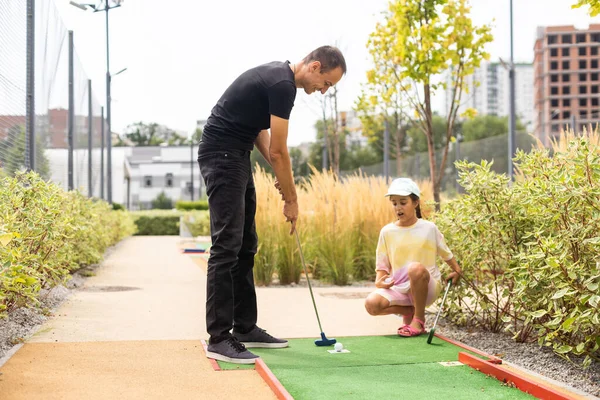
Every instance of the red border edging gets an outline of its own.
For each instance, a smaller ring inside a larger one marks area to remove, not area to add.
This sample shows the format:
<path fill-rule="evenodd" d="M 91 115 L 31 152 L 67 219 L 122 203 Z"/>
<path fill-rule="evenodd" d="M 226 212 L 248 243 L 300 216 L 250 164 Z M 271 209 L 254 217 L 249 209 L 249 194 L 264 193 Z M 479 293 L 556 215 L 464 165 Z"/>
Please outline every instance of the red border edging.
<path fill-rule="evenodd" d="M 502 360 L 492 355 L 490 355 L 482 351 L 457 341 L 448 338 L 442 335 L 433 334 L 440 339 L 467 350 L 479 355 L 487 358 L 489 363 L 496 364 L 502 364 Z"/>
<path fill-rule="evenodd" d="M 293 400 L 293 397 L 287 391 L 271 371 L 263 360 L 259 358 L 255 363 L 255 369 L 275 394 L 279 400 Z"/>
<path fill-rule="evenodd" d="M 216 360 L 211 358 L 209 358 L 209 361 L 211 365 L 215 371 L 221 371 L 221 369 Z M 207 351 L 207 344 L 205 340 L 203 338 L 201 341 L 205 354 Z"/>
<path fill-rule="evenodd" d="M 490 362 L 476 357 L 467 353 L 459 352 L 458 357 L 460 362 L 487 375 L 493 376 L 501 382 L 514 384 L 516 388 L 537 398 L 548 400 L 573 400 L 574 398 L 558 392 L 539 383 L 532 381 L 525 377 L 521 377 L 506 369 Z"/>
<path fill-rule="evenodd" d="M 271 389 L 279 400 L 293 400 L 293 397 L 287 391 L 275 376 L 263 360 L 260 358 L 255 361 L 255 369 L 259 375 Z M 216 360 L 209 358 L 209 362 L 215 371 L 223 371 Z M 207 345 L 206 341 L 202 339 L 201 342 L 206 354 L 207 349 Z"/>

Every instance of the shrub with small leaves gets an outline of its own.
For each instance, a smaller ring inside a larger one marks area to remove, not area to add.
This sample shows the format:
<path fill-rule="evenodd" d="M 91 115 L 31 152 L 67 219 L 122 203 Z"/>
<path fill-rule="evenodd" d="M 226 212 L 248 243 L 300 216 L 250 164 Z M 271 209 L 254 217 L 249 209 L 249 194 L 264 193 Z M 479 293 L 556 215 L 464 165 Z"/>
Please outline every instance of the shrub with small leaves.
<path fill-rule="evenodd" d="M 534 335 L 541 345 L 549 346 L 557 353 L 567 358 L 571 355 L 584 356 L 583 366 L 589 366 L 593 359 L 600 360 L 600 147 L 594 137 L 571 137 L 551 153 L 548 149 L 538 148 L 528 153 L 518 152 L 515 160 L 518 171 L 517 180 L 509 186 L 507 177 L 490 172 L 490 163 L 484 162 L 480 165 L 464 162 L 457 163 L 460 174 L 460 182 L 467 194 L 447 204 L 436 217 L 436 221 L 462 266 L 464 273 L 463 285 L 456 288 L 448 314 L 458 323 L 473 323 L 493 331 L 508 330 L 519 340 L 523 341 Z"/>
<path fill-rule="evenodd" d="M 99 262 L 105 250 L 123 238 L 132 234 L 135 228 L 129 214 L 124 211 L 113 211 L 110 205 L 102 201 L 96 201 L 86 198 L 77 192 L 65 192 L 54 184 L 44 181 L 34 172 L 18 173 L 12 178 L 6 177 L 0 180 L 0 317 L 4 316 L 6 312 L 22 306 L 38 306 L 37 295 L 42 288 L 48 289 L 69 279 L 69 272 L 81 267 Z"/>

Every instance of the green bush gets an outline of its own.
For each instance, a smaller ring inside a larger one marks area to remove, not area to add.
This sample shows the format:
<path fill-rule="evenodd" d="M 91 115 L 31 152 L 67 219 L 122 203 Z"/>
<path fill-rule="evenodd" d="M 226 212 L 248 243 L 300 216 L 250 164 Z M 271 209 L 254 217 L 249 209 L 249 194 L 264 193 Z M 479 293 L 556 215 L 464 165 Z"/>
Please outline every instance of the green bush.
<path fill-rule="evenodd" d="M 199 200 L 197 201 L 177 201 L 176 204 L 176 209 L 179 210 L 185 211 L 198 210 L 208 210 L 209 208 L 208 204 L 208 200 Z"/>
<path fill-rule="evenodd" d="M 39 304 L 37 296 L 41 288 L 48 289 L 67 280 L 71 271 L 99 262 L 105 250 L 123 238 L 132 234 L 135 228 L 129 214 L 124 211 L 113 211 L 108 203 L 85 198 L 78 192 L 65 192 L 54 184 L 43 181 L 35 172 L 29 173 L 18 173 L 12 178 L 6 177 L 0 180 L 0 317 L 5 316 L 6 312 L 22 306 L 35 306 Z"/>
<path fill-rule="evenodd" d="M 189 211 L 189 212 L 170 210 L 149 210 L 143 211 L 132 212 L 133 219 L 137 227 L 136 235 L 180 235 L 180 221 L 182 216 L 187 227 L 193 236 L 206 236 L 210 235 L 210 230 L 209 215 L 207 211 Z"/>
<path fill-rule="evenodd" d="M 152 206 L 152 209 L 160 209 L 169 210 L 173 208 L 173 204 L 172 200 L 168 197 L 164 191 L 162 191 L 162 192 L 158 194 L 156 198 L 151 202 Z"/>
<path fill-rule="evenodd" d="M 136 235 L 179 235 L 179 224 L 181 213 L 172 211 L 141 211 L 137 212 L 132 212 L 134 222 L 135 222 L 137 229 Z"/>
<path fill-rule="evenodd" d="M 201 236 L 210 236 L 210 220 L 208 211 L 190 211 L 183 213 L 183 221 L 194 237 Z"/>
<path fill-rule="evenodd" d="M 584 138 L 578 138 L 552 154 L 546 149 L 538 149 L 527 154 L 519 151 L 515 161 L 521 173 L 510 187 L 507 176 L 491 173 L 489 163 L 484 162 L 480 165 L 464 162 L 459 163 L 460 183 L 468 193 L 447 204 L 436 217 L 436 221 L 465 271 L 463 284 L 453 290 L 450 314 L 457 323 L 474 323 L 492 331 L 507 330 L 518 340 L 524 341 L 533 336 L 560 355 L 584 355 L 583 365 L 588 367 L 593 359 L 600 360 L 600 148 Z"/>

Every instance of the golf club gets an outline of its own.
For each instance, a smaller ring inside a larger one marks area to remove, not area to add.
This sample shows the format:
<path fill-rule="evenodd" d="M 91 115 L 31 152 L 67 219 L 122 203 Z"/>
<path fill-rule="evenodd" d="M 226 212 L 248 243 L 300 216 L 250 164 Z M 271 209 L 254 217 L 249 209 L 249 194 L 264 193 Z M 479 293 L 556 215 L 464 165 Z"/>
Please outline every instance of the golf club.
<path fill-rule="evenodd" d="M 321 339 L 315 340 L 315 345 L 320 346 L 330 346 L 336 343 L 336 339 L 334 338 L 328 339 L 323 331 L 319 317 L 315 301 L 310 282 L 308 275 L 308 273 L 302 251 L 298 233 L 297 230 L 294 230 L 302 263 L 306 277 L 312 300 L 317 319 L 321 333 Z"/>
<path fill-rule="evenodd" d="M 448 280 L 448 281 L 444 296 L 441 304 L 436 316 L 433 326 L 429 332 L 427 343 L 431 344 L 433 336 L 434 336 L 435 330 L 436 324 L 437 326 L 438 319 L 442 311 L 447 295 L 452 283 L 452 279 Z"/>

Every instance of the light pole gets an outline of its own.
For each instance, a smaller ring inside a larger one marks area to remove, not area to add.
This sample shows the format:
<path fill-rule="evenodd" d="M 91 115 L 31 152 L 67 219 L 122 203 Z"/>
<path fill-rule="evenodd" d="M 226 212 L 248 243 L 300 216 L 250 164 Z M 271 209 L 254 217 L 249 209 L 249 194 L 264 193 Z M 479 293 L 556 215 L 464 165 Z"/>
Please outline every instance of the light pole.
<path fill-rule="evenodd" d="M 455 150 L 455 162 L 459 161 L 461 159 L 460 150 L 460 143 L 464 141 L 463 134 L 459 133 L 456 135 Z M 460 190 L 459 177 L 458 170 L 456 167 L 456 174 L 457 172 L 456 181 L 456 190 L 458 194 L 460 194 Z"/>
<path fill-rule="evenodd" d="M 513 0 L 510 0 L 510 70 L 509 74 L 510 86 L 510 113 L 508 149 L 509 153 L 508 162 L 508 172 L 510 181 L 512 182 L 514 174 L 513 167 L 513 159 L 515 155 L 516 144 L 515 129 L 516 131 L 515 114 L 516 113 L 515 106 L 515 73 L 513 53 Z"/>
<path fill-rule="evenodd" d="M 383 161 L 384 159 L 383 171 L 385 178 L 386 184 L 390 183 L 389 182 L 389 130 L 388 125 L 387 114 L 384 114 L 384 146 Z"/>
<path fill-rule="evenodd" d="M 82 4 L 74 1 L 70 1 L 70 4 L 85 11 L 89 6 L 94 12 L 105 11 L 106 21 L 106 111 L 108 135 L 107 146 L 107 199 L 108 203 L 112 204 L 112 141 L 111 118 L 111 79 L 110 70 L 109 47 L 109 11 L 114 8 L 120 7 L 123 0 L 101 0 L 98 5 L 90 4 Z"/>

